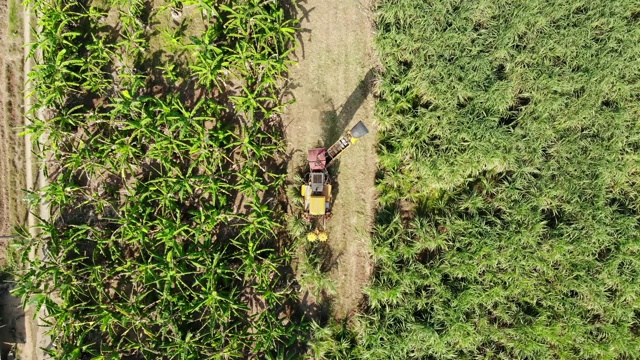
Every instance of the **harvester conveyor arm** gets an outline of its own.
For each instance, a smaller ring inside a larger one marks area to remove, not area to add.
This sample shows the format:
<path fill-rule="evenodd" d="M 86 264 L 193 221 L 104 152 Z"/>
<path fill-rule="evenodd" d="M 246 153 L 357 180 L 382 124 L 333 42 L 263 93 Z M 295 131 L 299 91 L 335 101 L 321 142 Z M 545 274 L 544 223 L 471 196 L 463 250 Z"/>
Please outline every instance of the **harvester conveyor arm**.
<path fill-rule="evenodd" d="M 359 121 L 352 129 L 348 131 L 346 135 L 342 137 L 338 140 L 326 150 L 327 156 L 327 167 L 347 148 L 351 145 L 357 142 L 359 138 L 363 137 L 365 135 L 369 132 L 368 130 L 362 121 Z"/>

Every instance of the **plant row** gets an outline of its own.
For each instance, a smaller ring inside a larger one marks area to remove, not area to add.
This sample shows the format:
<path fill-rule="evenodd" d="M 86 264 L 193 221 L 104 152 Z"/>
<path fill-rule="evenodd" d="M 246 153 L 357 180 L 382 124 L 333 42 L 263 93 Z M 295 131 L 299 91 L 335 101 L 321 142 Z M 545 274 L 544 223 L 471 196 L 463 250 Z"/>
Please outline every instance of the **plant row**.
<path fill-rule="evenodd" d="M 281 226 L 282 211 L 278 198 L 285 179 L 280 167 L 283 146 L 278 117 L 283 107 L 279 86 L 288 66 L 295 27 L 276 2 L 252 0 L 186 1 L 155 5 L 147 1 L 120 1 L 32 0 L 41 29 L 31 52 L 37 63 L 29 77 L 34 87 L 33 125 L 28 130 L 35 138 L 46 137 L 41 150 L 49 185 L 30 195 L 34 209 L 42 200 L 50 205 L 50 215 L 40 221 L 38 236 L 32 238 L 25 232 L 24 269 L 20 275 L 16 293 L 37 309 L 44 308 L 54 346 L 47 351 L 56 359 L 200 359 L 283 356 L 295 351 L 306 325 L 291 317 L 292 291 L 280 273 L 288 264 L 288 243 Z"/>

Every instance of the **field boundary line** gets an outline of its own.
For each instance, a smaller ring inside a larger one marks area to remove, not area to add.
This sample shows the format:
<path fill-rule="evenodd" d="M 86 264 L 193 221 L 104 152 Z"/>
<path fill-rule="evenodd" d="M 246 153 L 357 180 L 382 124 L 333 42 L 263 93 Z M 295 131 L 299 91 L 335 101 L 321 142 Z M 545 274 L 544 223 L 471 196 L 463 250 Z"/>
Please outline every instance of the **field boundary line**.
<path fill-rule="evenodd" d="M 28 2 L 23 4 L 24 71 L 23 91 L 24 95 L 24 124 L 25 128 L 32 124 L 29 115 L 32 111 L 33 105 L 33 85 L 29 80 L 29 74 L 32 70 L 34 61 L 30 56 L 32 49 L 32 36 L 34 29 L 31 23 L 35 16 L 32 6 Z M 41 348 L 51 346 L 50 337 L 45 334 L 46 328 L 40 319 L 46 315 L 44 307 L 35 315 L 32 309 L 27 314 L 31 317 L 24 322 L 27 335 L 27 342 L 24 347 L 30 347 L 31 356 L 32 360 L 45 360 L 50 358 Z M 25 168 L 26 186 L 29 191 L 38 192 L 47 185 L 44 171 L 45 161 L 40 164 L 34 164 L 34 152 L 32 135 L 27 132 L 25 136 Z M 36 218 L 30 208 L 28 212 L 28 226 L 29 234 L 33 237 L 37 236 Z M 49 219 L 49 207 L 41 199 L 38 210 L 40 218 L 45 220 Z M 42 145 L 47 138 L 42 135 L 38 140 L 38 150 L 42 150 Z M 37 256 L 42 257 L 44 254 L 33 251 L 28 255 L 32 260 Z M 43 111 L 40 107 L 34 114 L 39 119 L 43 119 Z M 41 59 L 43 55 L 39 47 L 36 51 L 36 58 Z M 34 180 L 34 166 L 38 167 L 37 178 Z"/>
<path fill-rule="evenodd" d="M 24 50 L 23 54 L 24 62 L 23 71 L 24 75 L 23 80 L 23 87 L 24 97 L 23 101 L 24 123 L 25 128 L 31 125 L 31 120 L 27 115 L 31 110 L 33 101 L 30 96 L 30 84 L 28 76 L 32 69 L 32 63 L 29 57 L 31 46 L 31 5 L 27 2 L 23 7 L 23 28 Z M 35 184 L 33 178 L 33 161 L 32 157 L 33 153 L 31 134 L 27 133 L 24 135 L 25 141 L 25 174 L 27 190 L 34 191 Z M 27 225 L 31 236 L 35 236 L 35 217 L 30 210 L 28 212 Z"/>

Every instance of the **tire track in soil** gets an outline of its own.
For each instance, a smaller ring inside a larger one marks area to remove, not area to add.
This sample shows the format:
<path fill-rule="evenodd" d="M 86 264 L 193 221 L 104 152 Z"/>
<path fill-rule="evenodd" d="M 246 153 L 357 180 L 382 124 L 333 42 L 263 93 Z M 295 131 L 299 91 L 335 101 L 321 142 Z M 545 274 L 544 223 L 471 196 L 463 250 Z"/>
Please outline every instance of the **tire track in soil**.
<path fill-rule="evenodd" d="M 0 127 L 0 173 L 2 177 L 0 180 L 0 235 L 9 235 L 12 227 L 10 219 L 10 176 L 11 178 L 9 161 L 10 155 L 9 145 L 10 143 L 10 136 L 8 123 L 11 109 L 9 107 L 9 82 L 7 68 L 8 68 L 7 59 L 3 56 L 0 60 L 0 114 L 2 123 Z M 0 41 L 7 46 L 9 42 L 7 31 L 8 25 L 8 21 L 9 3 L 4 4 L 0 4 L 0 19 L 3 19 L 2 24 L 3 30 L 0 30 Z"/>
<path fill-rule="evenodd" d="M 372 270 L 372 262 L 370 254 L 370 232 L 373 222 L 376 195 L 374 185 L 377 163 L 376 146 L 377 130 L 374 121 L 374 102 L 372 92 L 376 62 L 373 47 L 373 32 L 369 0 L 298 0 L 294 11 L 301 22 L 299 36 L 300 46 L 296 53 L 298 64 L 290 68 L 290 93 L 296 102 L 288 107 L 283 117 L 291 160 L 287 166 L 291 180 L 299 167 L 305 166 L 307 149 L 321 146 L 329 146 L 358 121 L 362 120 L 370 130 L 369 135 L 347 150 L 330 170 L 334 187 L 334 199 L 333 216 L 328 223 L 330 258 L 324 261 L 330 265 L 330 277 L 336 284 L 336 293 L 331 300 L 331 307 L 334 317 L 341 319 L 353 315 L 362 297 L 362 289 L 368 283 Z M 303 294 L 302 298 L 309 298 L 311 294 Z"/>

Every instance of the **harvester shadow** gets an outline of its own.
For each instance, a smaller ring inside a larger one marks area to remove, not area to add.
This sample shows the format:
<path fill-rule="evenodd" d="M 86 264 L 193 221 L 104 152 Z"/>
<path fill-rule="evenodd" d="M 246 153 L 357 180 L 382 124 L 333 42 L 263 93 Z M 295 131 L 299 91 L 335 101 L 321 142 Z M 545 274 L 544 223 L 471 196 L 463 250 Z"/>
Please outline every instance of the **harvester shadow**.
<path fill-rule="evenodd" d="M 323 112 L 324 135 L 325 145 L 329 146 L 339 139 L 342 134 L 347 130 L 347 126 L 351 123 L 356 113 L 370 94 L 373 87 L 373 82 L 375 78 L 375 72 L 372 67 L 365 75 L 344 103 L 339 108 L 339 113 L 334 105 L 332 100 L 325 100 L 330 110 Z"/>
<path fill-rule="evenodd" d="M 341 137 L 348 129 L 349 124 L 353 121 L 355 115 L 371 92 L 373 87 L 373 82 L 375 78 L 375 71 L 372 67 L 365 75 L 344 103 L 339 108 L 339 112 L 334 104 L 332 99 L 326 97 L 324 100 L 327 110 L 322 113 L 322 118 L 324 138 L 324 146 L 329 147 Z M 335 162 L 328 169 L 330 177 L 333 181 L 332 195 L 335 203 L 339 193 L 339 185 L 338 176 L 341 164 L 339 158 L 333 161 Z"/>

